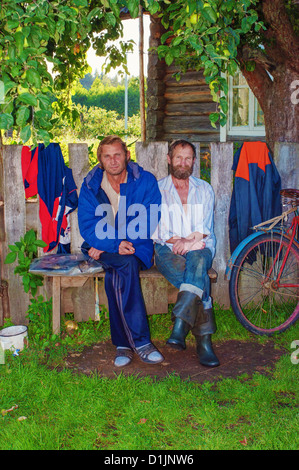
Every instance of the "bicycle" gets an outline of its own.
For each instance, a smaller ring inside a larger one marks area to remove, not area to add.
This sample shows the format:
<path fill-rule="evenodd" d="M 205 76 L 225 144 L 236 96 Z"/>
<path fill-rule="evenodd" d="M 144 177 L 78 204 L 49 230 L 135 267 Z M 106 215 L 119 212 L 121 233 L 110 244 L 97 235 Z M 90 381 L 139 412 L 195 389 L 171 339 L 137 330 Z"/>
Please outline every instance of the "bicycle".
<path fill-rule="evenodd" d="M 275 333 L 280 333 L 284 331 L 296 322 L 299 316 L 299 243 L 298 239 L 299 223 L 299 189 L 285 189 L 280 192 L 282 197 L 282 202 L 291 205 L 291 208 L 285 211 L 279 216 L 261 223 L 253 227 L 255 231 L 238 245 L 227 264 L 226 277 L 229 281 L 229 292 L 232 309 L 237 319 L 246 329 L 255 334 L 269 336 Z"/>

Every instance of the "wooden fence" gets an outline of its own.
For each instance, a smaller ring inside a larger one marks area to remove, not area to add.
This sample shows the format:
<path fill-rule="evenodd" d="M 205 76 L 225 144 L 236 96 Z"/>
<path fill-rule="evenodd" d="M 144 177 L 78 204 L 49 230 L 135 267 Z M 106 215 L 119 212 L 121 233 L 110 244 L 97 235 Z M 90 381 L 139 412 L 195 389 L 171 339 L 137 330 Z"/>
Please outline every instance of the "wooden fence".
<path fill-rule="evenodd" d="M 2 147 L 0 154 L 0 251 L 1 265 L 0 304 L 0 325 L 3 325 L 4 318 L 9 316 L 15 324 L 27 322 L 25 318 L 29 303 L 29 295 L 24 293 L 21 278 L 14 274 L 14 265 L 7 265 L 3 263 L 8 251 L 8 245 L 17 242 L 26 231 L 32 228 L 36 231 L 39 239 L 41 231 L 38 213 L 38 201 L 25 201 L 21 167 L 21 156 L 22 146 L 13 145 Z M 228 284 L 224 277 L 227 262 L 230 256 L 229 247 L 228 220 L 229 211 L 233 180 L 232 164 L 233 160 L 233 143 L 210 143 L 211 161 L 211 181 L 215 194 L 215 204 L 214 221 L 217 243 L 216 254 L 213 264 L 214 269 L 218 272 L 218 279 L 216 284 L 212 284 L 212 294 L 214 301 L 225 307 L 229 307 Z M 274 153 L 274 159 L 282 180 L 282 187 L 298 188 L 299 184 L 298 166 L 299 144 L 289 143 L 276 143 Z M 167 142 L 154 142 L 146 143 L 136 142 L 136 157 L 139 164 L 152 173 L 159 179 L 167 175 L 168 171 L 166 155 L 168 146 Z M 71 288 L 65 294 L 65 312 L 70 305 L 70 311 L 74 311 L 76 320 L 86 320 L 91 316 L 87 307 L 88 303 L 94 311 L 94 289 L 91 278 L 90 284 L 78 289 Z M 77 144 L 69 144 L 69 163 L 79 192 L 83 179 L 89 170 L 88 147 L 84 142 Z M 82 241 L 78 228 L 77 210 L 71 216 L 71 253 L 79 252 Z M 51 293 L 50 287 L 46 282 L 40 291 L 49 297 Z M 195 176 L 200 176 L 199 157 L 194 170 Z M 196 142 L 197 156 L 200 156 L 200 144 Z"/>

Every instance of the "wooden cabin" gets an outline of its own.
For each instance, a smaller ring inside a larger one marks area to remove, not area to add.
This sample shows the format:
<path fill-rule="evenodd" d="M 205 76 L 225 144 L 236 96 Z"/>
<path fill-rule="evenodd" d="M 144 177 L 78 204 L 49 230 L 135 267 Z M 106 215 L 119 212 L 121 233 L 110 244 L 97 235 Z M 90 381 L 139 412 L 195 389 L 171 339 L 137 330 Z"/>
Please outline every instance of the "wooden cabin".
<path fill-rule="evenodd" d="M 164 60 L 159 60 L 157 53 L 150 48 L 156 49 L 160 44 L 161 35 L 165 32 L 159 18 L 151 16 L 149 45 L 150 49 L 147 74 L 147 98 L 146 141 L 170 141 L 180 138 L 186 138 L 194 142 L 201 142 L 201 148 L 207 147 L 210 142 L 242 141 L 247 140 L 265 140 L 265 131 L 262 112 L 257 101 L 242 75 L 238 74 L 233 78 L 229 78 L 229 103 L 230 107 L 227 126 L 213 128 L 209 119 L 209 113 L 217 111 L 217 105 L 213 100 L 209 88 L 201 71 L 189 71 L 182 75 L 179 81 L 172 75 L 179 70 L 174 66 L 167 66 Z"/>

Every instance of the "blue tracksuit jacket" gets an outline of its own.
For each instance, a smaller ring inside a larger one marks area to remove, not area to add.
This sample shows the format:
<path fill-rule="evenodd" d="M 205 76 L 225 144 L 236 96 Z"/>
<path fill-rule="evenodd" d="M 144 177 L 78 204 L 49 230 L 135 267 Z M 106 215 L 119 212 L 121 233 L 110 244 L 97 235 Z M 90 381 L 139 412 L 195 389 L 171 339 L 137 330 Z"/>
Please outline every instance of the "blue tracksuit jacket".
<path fill-rule="evenodd" d="M 80 232 L 85 242 L 81 248 L 93 247 L 111 253 L 118 253 L 119 244 L 123 240 L 131 241 L 135 249 L 135 254 L 143 263 L 146 269 L 151 268 L 153 253 L 153 242 L 150 238 L 159 220 L 151 219 L 151 205 L 159 206 L 161 202 L 161 196 L 155 176 L 141 167 L 136 163 L 130 161 L 127 167 L 128 177 L 126 183 L 121 184 L 119 208 L 114 221 L 109 210 L 110 201 L 101 186 L 103 171 L 98 165 L 91 170 L 85 178 L 80 191 L 78 207 L 78 219 Z"/>
<path fill-rule="evenodd" d="M 251 227 L 281 214 L 281 201 L 280 197 L 281 181 L 280 176 L 265 142 L 245 142 L 235 154 L 232 170 L 236 171 L 233 191 L 231 201 L 229 217 L 229 226 L 230 246 L 231 254 L 242 240 L 252 233 Z"/>

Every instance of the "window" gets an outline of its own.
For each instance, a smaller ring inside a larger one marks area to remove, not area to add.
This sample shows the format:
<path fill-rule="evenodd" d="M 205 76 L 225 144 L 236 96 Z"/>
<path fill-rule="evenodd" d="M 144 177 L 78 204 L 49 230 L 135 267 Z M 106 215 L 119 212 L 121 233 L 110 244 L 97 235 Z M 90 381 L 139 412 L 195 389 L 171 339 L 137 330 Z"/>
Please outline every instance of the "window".
<path fill-rule="evenodd" d="M 250 89 L 243 75 L 239 72 L 233 77 L 229 77 L 229 111 L 227 127 L 227 134 L 232 135 L 265 136 L 264 118 L 262 110 L 257 100 Z"/>

